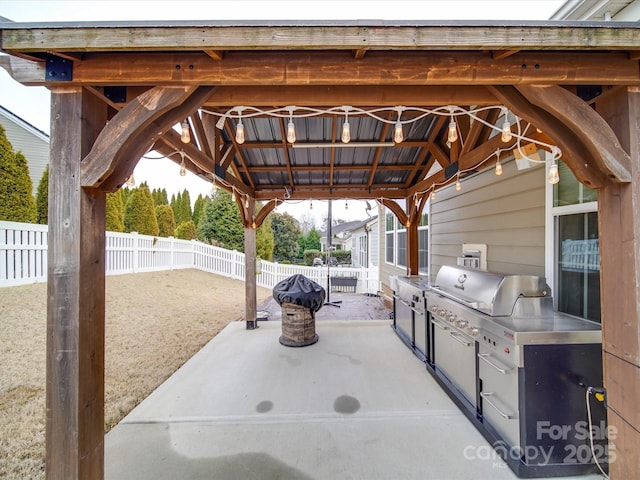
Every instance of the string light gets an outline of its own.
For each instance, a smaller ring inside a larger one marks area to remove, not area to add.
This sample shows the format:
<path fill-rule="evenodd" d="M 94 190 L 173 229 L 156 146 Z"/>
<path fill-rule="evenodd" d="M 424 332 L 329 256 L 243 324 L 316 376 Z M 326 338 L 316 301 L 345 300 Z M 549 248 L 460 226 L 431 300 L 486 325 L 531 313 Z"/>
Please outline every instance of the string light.
<path fill-rule="evenodd" d="M 185 118 L 181 124 L 181 141 L 186 144 L 191 142 L 190 129 L 189 124 Z"/>
<path fill-rule="evenodd" d="M 249 197 L 247 194 L 245 197 L 244 205 L 245 209 L 248 209 L 249 207 Z"/>
<path fill-rule="evenodd" d="M 453 116 L 451 116 L 451 120 L 448 127 L 448 134 L 447 138 L 449 143 L 453 143 L 457 141 L 458 137 L 457 130 L 457 126 Z"/>
<path fill-rule="evenodd" d="M 349 201 L 345 200 L 345 210 L 348 210 L 349 206 L 348 208 L 348 202 Z"/>
<path fill-rule="evenodd" d="M 235 202 L 236 200 L 236 195 L 235 188 L 232 188 L 231 197 L 232 201 Z"/>
<path fill-rule="evenodd" d="M 129 177 L 126 182 L 126 185 L 129 187 L 134 187 L 135 185 L 135 180 L 133 172 Z"/>
<path fill-rule="evenodd" d="M 351 139 L 350 130 L 350 125 L 348 121 L 348 113 L 345 113 L 345 120 L 342 126 L 341 141 L 344 143 L 349 143 Z"/>
<path fill-rule="evenodd" d="M 436 198 L 435 188 L 434 188 L 431 193 L 431 200 L 435 200 Z"/>
<path fill-rule="evenodd" d="M 217 193 L 217 188 L 218 188 L 216 184 L 215 177 L 214 175 L 212 182 L 212 186 L 211 191 L 212 196 L 215 196 Z"/>
<path fill-rule="evenodd" d="M 553 185 L 557 184 L 560 180 L 559 176 L 558 167 L 554 159 L 553 163 L 550 165 L 547 178 L 549 183 Z"/>
<path fill-rule="evenodd" d="M 186 174 L 186 169 L 184 161 L 184 158 L 183 158 L 180 166 L 180 170 L 179 172 L 180 176 L 185 176 Z"/>
<path fill-rule="evenodd" d="M 238 123 L 236 127 L 236 136 L 235 136 L 237 144 L 242 144 L 246 141 L 245 140 L 244 126 L 242 122 L 242 118 L 238 118 Z"/>
<path fill-rule="evenodd" d="M 504 123 L 503 122 L 501 137 L 502 142 L 507 143 L 511 141 L 513 137 L 512 135 L 510 121 L 509 123 L 506 119 Z"/>
<path fill-rule="evenodd" d="M 314 201 L 310 200 L 310 204 L 309 209 L 312 210 L 313 210 L 313 202 Z"/>
<path fill-rule="evenodd" d="M 294 109 L 290 110 L 290 116 L 287 128 L 287 141 L 292 144 L 295 143 L 296 139 L 296 135 L 295 126 L 293 122 L 293 110 Z"/>
<path fill-rule="evenodd" d="M 267 116 L 282 118 L 288 118 L 287 133 L 287 141 L 294 140 L 295 131 L 294 118 L 301 118 L 336 115 L 345 115 L 341 133 L 341 141 L 348 144 L 351 140 L 350 125 L 348 119 L 349 115 L 368 116 L 380 122 L 394 125 L 393 139 L 395 144 L 405 140 L 402 125 L 417 122 L 430 116 L 448 116 L 450 120 L 447 130 L 447 139 L 449 145 L 459 140 L 459 134 L 455 117 L 459 115 L 466 115 L 478 122 L 500 133 L 502 141 L 507 142 L 516 139 L 519 152 L 523 141 L 551 150 L 553 162 L 549 169 L 549 181 L 559 182 L 558 167 L 555 161 L 561 157 L 561 151 L 557 146 L 548 144 L 536 139 L 525 136 L 526 130 L 532 125 L 527 125 L 523 133 L 519 117 L 515 117 L 516 132 L 511 131 L 512 123 L 508 121 L 509 111 L 504 105 L 486 106 L 468 109 L 453 105 L 440 106 L 432 109 L 417 107 L 406 107 L 398 106 L 369 109 L 343 105 L 324 109 L 309 107 L 292 106 L 280 107 L 269 110 L 248 106 L 235 106 L 225 112 L 219 112 L 200 109 L 201 113 L 213 115 L 219 117 L 215 127 L 223 129 L 227 118 L 238 120 L 236 127 L 236 143 L 243 144 L 245 139 L 242 118 L 262 117 Z M 504 116 L 504 121 L 501 126 L 487 121 L 478 113 L 499 108 Z M 457 176 L 456 190 L 461 190 L 460 173 L 475 170 L 491 158 L 493 154 L 468 169 L 459 171 Z M 503 168 L 498 154 L 504 150 L 498 150 L 495 169 L 495 175 L 501 175 Z M 438 186 L 446 184 L 449 180 L 431 185 L 427 191 L 431 190 L 431 200 L 435 199 L 435 191 Z M 530 158 L 523 153 L 522 157 L 533 163 L 547 163 L 535 158 Z M 412 112 L 409 120 L 401 120 L 402 113 L 408 110 Z M 397 118 L 392 120 L 387 112 L 397 112 Z M 309 209 L 313 209 L 312 200 Z M 541 129 L 536 129 L 539 134 Z"/>
<path fill-rule="evenodd" d="M 402 111 L 401 107 L 398 107 L 398 119 L 394 127 L 394 132 L 393 139 L 394 143 L 401 143 L 404 139 L 403 131 L 402 127 L 401 118 Z"/>

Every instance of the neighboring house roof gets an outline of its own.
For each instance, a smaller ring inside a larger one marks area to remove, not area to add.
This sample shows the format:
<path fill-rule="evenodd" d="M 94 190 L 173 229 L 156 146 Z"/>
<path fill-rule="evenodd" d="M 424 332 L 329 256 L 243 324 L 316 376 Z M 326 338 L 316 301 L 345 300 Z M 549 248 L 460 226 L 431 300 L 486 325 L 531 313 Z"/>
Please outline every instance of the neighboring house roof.
<path fill-rule="evenodd" d="M 640 19 L 640 0 L 568 0 L 551 16 L 550 20 L 589 20 L 636 21 Z"/>
<path fill-rule="evenodd" d="M 49 136 L 26 121 L 4 107 L 0 106 L 0 124 L 4 127 L 6 135 L 14 150 L 22 152 L 26 158 L 29 166 L 29 171 L 33 186 L 33 194 L 36 195 L 38 186 L 49 160 Z"/>

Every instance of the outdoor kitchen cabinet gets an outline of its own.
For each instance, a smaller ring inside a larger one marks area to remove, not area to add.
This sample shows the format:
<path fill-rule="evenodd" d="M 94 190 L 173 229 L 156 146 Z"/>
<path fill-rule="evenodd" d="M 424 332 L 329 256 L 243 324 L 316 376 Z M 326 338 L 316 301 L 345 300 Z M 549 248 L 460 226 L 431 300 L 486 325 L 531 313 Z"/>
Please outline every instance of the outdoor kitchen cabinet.
<path fill-rule="evenodd" d="M 553 311 L 551 292 L 544 278 L 527 275 L 507 275 L 443 265 L 438 273 L 435 282 L 425 293 L 429 320 L 434 332 L 432 339 L 433 351 L 432 363 L 427 362 L 427 369 L 455 403 L 517 475 L 522 478 L 535 478 L 569 476 L 597 472 L 590 445 L 587 404 L 589 398 L 594 430 L 594 453 L 600 463 L 607 463 L 606 411 L 602 403 L 587 395 L 589 388 L 599 388 L 603 385 L 602 362 L 602 338 L 600 324 Z"/>
<path fill-rule="evenodd" d="M 422 362 L 430 362 L 430 329 L 428 325 L 428 314 L 426 308 L 425 291 L 429 288 L 428 283 L 423 276 L 410 276 L 408 277 L 398 277 L 395 282 L 394 289 L 394 321 L 393 326 L 398 336 L 413 352 Z"/>

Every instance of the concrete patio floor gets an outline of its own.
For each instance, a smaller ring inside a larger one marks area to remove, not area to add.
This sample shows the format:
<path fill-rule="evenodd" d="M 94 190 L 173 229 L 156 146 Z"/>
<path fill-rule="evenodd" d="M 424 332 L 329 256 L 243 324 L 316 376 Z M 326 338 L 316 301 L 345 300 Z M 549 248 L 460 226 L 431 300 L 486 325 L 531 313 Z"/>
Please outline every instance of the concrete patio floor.
<path fill-rule="evenodd" d="M 257 330 L 246 330 L 243 322 L 231 323 L 107 434 L 105 450 L 105 473 L 108 480 L 181 479 L 363 479 L 497 480 L 517 478 L 431 377 L 423 365 L 402 343 L 390 327 L 390 320 L 366 320 L 360 321 L 325 320 L 315 322 L 320 339 L 315 345 L 297 348 L 280 345 L 281 325 L 279 321 L 260 322 Z M 592 475 L 574 478 L 584 480 L 602 478 Z"/>

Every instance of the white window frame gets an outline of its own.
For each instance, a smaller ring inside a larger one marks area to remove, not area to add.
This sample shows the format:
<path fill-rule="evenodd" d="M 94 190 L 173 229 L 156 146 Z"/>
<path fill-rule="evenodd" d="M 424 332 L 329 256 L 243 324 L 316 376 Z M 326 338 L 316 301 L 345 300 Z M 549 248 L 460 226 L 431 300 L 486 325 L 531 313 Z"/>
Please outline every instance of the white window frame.
<path fill-rule="evenodd" d="M 598 201 L 554 207 L 554 186 L 545 181 L 545 276 L 548 283 L 551 287 L 553 295 L 553 307 L 556 312 L 558 308 L 558 297 L 556 293 L 558 291 L 556 266 L 558 262 L 556 256 L 557 252 L 558 230 L 558 217 L 568 215 L 598 212 Z M 548 173 L 551 162 L 547 161 L 545 178 Z"/>

